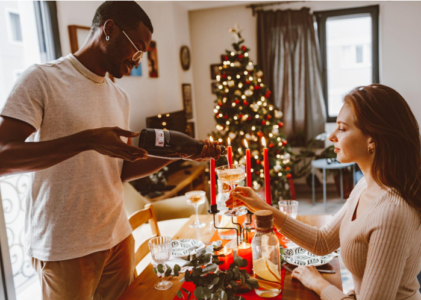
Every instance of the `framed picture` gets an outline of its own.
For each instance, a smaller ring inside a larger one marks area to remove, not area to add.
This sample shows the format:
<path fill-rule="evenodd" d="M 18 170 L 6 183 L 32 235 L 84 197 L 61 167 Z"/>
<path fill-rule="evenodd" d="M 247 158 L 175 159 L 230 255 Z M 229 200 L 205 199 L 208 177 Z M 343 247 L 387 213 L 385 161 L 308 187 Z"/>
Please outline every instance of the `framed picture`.
<path fill-rule="evenodd" d="M 219 69 L 220 65 L 220 64 L 214 64 L 210 65 L 211 78 L 212 80 L 216 80 L 216 76 L 219 75 L 221 75 L 221 70 Z"/>
<path fill-rule="evenodd" d="M 212 94 L 217 94 L 217 93 L 219 89 L 218 86 L 219 88 L 219 82 L 212 82 L 211 85 L 211 90 Z"/>
<path fill-rule="evenodd" d="M 186 114 L 186 119 L 192 119 L 193 117 L 192 99 L 191 84 L 182 84 L 182 92 L 184 109 Z"/>
<path fill-rule="evenodd" d="M 89 35 L 90 31 L 90 27 L 86 26 L 74 25 L 69 25 L 68 27 L 70 46 L 71 52 L 72 54 L 78 51 L 80 47 L 84 44 Z M 115 81 L 114 77 L 110 74 L 108 72 L 108 76 L 114 83 Z"/>
<path fill-rule="evenodd" d="M 186 129 L 186 134 L 189 136 L 193 138 L 195 138 L 195 126 L 194 122 L 187 122 Z"/>
<path fill-rule="evenodd" d="M 148 49 L 147 55 L 148 59 L 149 77 L 154 78 L 158 78 L 158 61 L 157 50 L 157 46 L 155 41 L 151 41 L 150 45 Z"/>
<path fill-rule="evenodd" d="M 188 47 L 189 46 L 182 46 L 180 52 L 180 60 L 183 70 L 188 71 L 190 67 L 190 51 Z"/>

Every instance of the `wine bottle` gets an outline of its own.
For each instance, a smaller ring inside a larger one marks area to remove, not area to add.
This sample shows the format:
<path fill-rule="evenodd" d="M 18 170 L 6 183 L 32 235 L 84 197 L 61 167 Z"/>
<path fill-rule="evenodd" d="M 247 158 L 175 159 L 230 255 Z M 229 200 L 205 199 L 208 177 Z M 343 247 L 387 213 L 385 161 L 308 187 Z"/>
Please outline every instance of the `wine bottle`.
<path fill-rule="evenodd" d="M 187 156 L 200 154 L 205 144 L 183 133 L 175 131 L 158 129 L 143 129 L 140 134 L 138 147 L 147 151 L 149 156 L 170 159 L 179 159 Z M 220 146 L 221 150 L 221 155 L 226 155 L 226 149 L 224 146 Z"/>

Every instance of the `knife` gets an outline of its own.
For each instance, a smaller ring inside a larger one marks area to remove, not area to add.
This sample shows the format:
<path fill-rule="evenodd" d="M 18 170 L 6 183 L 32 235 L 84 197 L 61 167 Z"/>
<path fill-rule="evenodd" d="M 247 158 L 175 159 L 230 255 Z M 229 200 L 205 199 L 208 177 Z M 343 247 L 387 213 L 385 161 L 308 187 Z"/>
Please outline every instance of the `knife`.
<path fill-rule="evenodd" d="M 336 272 L 337 271 L 331 270 L 325 270 L 317 269 L 319 272 L 320 273 L 335 274 Z M 292 269 L 285 264 L 287 263 L 283 263 L 282 266 L 287 270 L 290 272 L 293 272 L 293 269 Z"/>

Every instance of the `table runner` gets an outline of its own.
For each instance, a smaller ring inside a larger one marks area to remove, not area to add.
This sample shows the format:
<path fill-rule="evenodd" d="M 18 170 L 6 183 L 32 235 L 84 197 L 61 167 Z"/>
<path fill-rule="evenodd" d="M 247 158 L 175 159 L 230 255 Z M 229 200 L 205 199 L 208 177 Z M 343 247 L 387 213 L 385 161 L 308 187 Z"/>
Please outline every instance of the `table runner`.
<path fill-rule="evenodd" d="M 259 300 L 263 299 L 262 297 L 258 296 L 254 290 L 244 294 L 240 294 L 244 299 L 249 300 Z M 281 300 L 284 286 L 285 273 L 285 269 L 281 267 L 281 293 L 277 296 L 269 299 L 280 300 Z M 181 288 L 183 288 L 187 290 L 192 293 L 194 292 L 195 286 L 193 283 L 189 282 L 184 282 Z M 210 242 L 220 240 L 217 229 L 211 238 Z M 223 244 L 224 245 L 228 243 L 230 241 L 226 240 L 222 240 Z M 173 300 L 179 300 L 178 296 L 176 294 Z M 277 234 L 278 239 L 280 239 L 280 236 Z"/>

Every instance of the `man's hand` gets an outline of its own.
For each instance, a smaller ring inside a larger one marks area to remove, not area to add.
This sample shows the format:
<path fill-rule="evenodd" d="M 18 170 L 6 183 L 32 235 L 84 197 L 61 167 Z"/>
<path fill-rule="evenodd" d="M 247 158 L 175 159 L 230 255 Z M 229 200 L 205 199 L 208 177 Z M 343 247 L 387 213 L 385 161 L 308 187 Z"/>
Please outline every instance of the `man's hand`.
<path fill-rule="evenodd" d="M 137 132 L 133 132 L 122 129 L 118 127 L 107 127 L 103 128 L 93 129 L 86 131 L 88 142 L 88 150 L 94 150 L 101 154 L 117 158 L 121 158 L 125 160 L 133 162 L 139 159 L 146 159 L 148 153 L 143 149 L 132 146 L 127 144 L 122 141 L 120 137 L 122 136 L 130 138 L 138 136 L 141 133 Z"/>
<path fill-rule="evenodd" d="M 220 157 L 221 153 L 221 149 L 219 146 L 220 143 L 216 141 L 212 142 L 207 139 L 205 141 L 201 140 L 198 141 L 205 143 L 201 153 L 198 155 L 187 156 L 182 159 L 184 159 L 198 161 L 205 161 L 210 159 L 211 158 L 218 160 Z"/>

